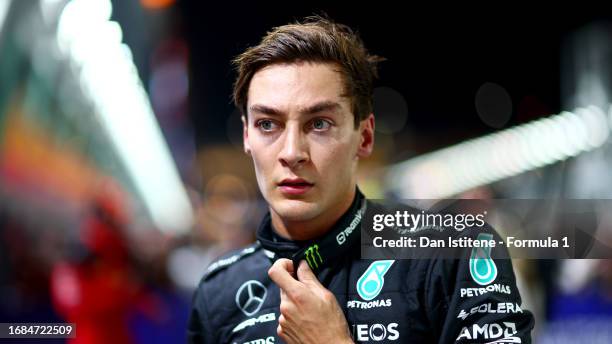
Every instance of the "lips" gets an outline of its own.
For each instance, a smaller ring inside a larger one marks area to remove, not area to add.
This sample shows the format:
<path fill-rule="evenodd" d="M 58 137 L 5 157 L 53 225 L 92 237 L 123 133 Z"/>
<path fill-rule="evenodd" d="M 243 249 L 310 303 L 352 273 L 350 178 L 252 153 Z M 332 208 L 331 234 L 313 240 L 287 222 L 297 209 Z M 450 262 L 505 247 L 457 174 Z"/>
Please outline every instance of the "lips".
<path fill-rule="evenodd" d="M 282 180 L 279 184 L 279 186 L 312 186 L 313 184 L 301 178 L 295 178 L 291 179 L 286 179 Z"/>
<path fill-rule="evenodd" d="M 298 195 L 303 194 L 310 190 L 314 185 L 314 184 L 304 179 L 300 178 L 288 178 L 282 180 L 278 185 L 282 193 L 289 195 Z"/>

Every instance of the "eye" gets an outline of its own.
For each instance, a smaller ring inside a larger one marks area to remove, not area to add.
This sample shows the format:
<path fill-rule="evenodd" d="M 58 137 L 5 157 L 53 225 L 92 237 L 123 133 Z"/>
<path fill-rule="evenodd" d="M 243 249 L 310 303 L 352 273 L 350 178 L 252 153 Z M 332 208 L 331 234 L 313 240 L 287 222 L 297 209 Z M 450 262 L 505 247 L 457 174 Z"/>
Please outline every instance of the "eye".
<path fill-rule="evenodd" d="M 261 119 L 263 120 L 258 120 L 255 124 L 255 126 L 261 129 L 262 131 L 266 132 L 270 132 L 276 129 L 278 125 L 271 120 L 269 119 Z"/>
<path fill-rule="evenodd" d="M 319 119 L 314 119 L 311 124 L 312 128 L 316 131 L 323 131 L 328 130 L 331 126 L 331 125 L 330 121 L 324 119 L 318 118 Z"/>

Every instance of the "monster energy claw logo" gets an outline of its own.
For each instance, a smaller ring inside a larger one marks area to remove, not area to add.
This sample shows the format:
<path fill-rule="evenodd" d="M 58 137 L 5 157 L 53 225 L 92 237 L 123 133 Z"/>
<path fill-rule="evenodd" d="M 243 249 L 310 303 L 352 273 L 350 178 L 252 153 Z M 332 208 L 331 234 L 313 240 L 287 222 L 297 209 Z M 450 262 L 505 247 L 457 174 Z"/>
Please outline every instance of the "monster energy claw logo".
<path fill-rule="evenodd" d="M 493 282 L 497 276 L 497 268 L 490 254 L 491 250 L 491 247 L 486 246 L 484 247 L 476 247 L 472 248 L 469 264 L 470 273 L 473 280 L 480 285 L 487 285 Z M 494 235 L 490 234 L 480 233 L 476 239 L 482 242 L 492 240 Z"/>
<path fill-rule="evenodd" d="M 316 244 L 313 245 L 307 248 L 304 254 L 307 262 L 310 268 L 314 270 L 320 266 L 318 265 L 323 263 L 323 260 L 319 252 L 319 246 Z"/>

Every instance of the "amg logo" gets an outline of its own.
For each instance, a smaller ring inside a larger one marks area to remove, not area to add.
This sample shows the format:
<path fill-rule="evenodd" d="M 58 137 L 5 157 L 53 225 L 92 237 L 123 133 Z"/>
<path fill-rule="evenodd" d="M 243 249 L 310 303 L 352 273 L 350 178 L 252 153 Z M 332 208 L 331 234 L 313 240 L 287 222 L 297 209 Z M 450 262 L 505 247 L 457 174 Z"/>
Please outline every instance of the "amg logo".
<path fill-rule="evenodd" d="M 276 319 L 276 317 L 275 313 L 267 313 L 255 318 L 250 318 L 242 322 L 235 327 L 232 331 L 232 333 L 238 332 L 239 331 L 247 327 L 248 327 L 252 326 L 256 324 L 268 322 L 277 320 Z"/>

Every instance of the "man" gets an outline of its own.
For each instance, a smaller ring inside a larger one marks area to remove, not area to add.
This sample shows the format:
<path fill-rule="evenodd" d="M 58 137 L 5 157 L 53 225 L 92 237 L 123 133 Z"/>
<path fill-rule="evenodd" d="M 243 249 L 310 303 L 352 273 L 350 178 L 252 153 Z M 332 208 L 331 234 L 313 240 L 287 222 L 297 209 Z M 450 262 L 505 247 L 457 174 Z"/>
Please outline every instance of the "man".
<path fill-rule="evenodd" d="M 347 27 L 317 16 L 300 23 L 278 27 L 266 35 L 260 44 L 247 50 L 235 60 L 238 72 L 234 93 L 235 104 L 242 110 L 244 150 L 252 157 L 259 187 L 269 206 L 269 212 L 258 227 L 256 244 L 221 259 L 209 267 L 195 294 L 188 332 L 190 343 L 347 343 L 358 342 L 439 343 L 464 342 L 529 343 L 533 321 L 529 312 L 520 309 L 520 300 L 510 261 L 497 261 L 497 273 L 494 283 L 484 287 L 471 279 L 466 260 L 361 260 L 358 228 L 367 203 L 356 185 L 357 162 L 372 152 L 374 141 L 374 117 L 372 109 L 372 85 L 379 57 L 369 55 L 359 38 Z"/>

